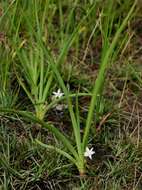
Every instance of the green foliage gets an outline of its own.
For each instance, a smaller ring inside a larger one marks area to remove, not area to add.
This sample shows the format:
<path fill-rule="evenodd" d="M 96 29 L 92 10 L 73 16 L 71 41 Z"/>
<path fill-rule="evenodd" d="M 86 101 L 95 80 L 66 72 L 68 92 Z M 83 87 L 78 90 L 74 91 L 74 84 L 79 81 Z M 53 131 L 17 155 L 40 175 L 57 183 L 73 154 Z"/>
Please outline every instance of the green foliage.
<path fill-rule="evenodd" d="M 9 172 L 13 176 L 25 180 L 25 176 L 29 179 L 29 183 L 40 179 L 43 173 L 44 167 L 49 168 L 49 162 L 42 155 L 45 148 L 51 152 L 56 151 L 61 159 L 67 158 L 73 166 L 76 166 L 81 176 L 87 173 L 88 164 L 84 156 L 85 150 L 91 140 L 91 128 L 94 133 L 93 135 L 97 137 L 96 125 L 100 120 L 100 115 L 103 115 L 106 104 L 103 95 L 103 91 L 105 87 L 105 80 L 110 66 L 115 66 L 114 64 L 119 55 L 123 56 L 123 52 L 127 45 L 127 41 L 130 39 L 127 31 L 128 25 L 134 14 L 137 1 L 122 4 L 122 2 L 110 0 L 104 2 L 102 1 L 85 1 L 83 8 L 81 1 L 77 0 L 73 1 L 69 4 L 65 1 L 61 1 L 47 0 L 43 1 L 37 0 L 29 1 L 1 1 L 4 12 L 0 20 L 1 25 L 5 24 L 4 29 L 9 40 L 2 42 L 0 48 L 2 55 L 0 71 L 0 112 L 22 116 L 22 119 L 36 124 L 48 131 L 63 145 L 59 146 L 47 143 L 39 135 L 36 140 L 30 139 L 32 143 L 26 143 L 24 153 L 29 147 L 33 148 L 29 154 L 33 157 L 33 169 L 30 168 L 33 172 L 34 177 L 27 176 L 26 172 L 20 171 L 17 165 L 11 166 L 11 159 L 16 159 L 10 157 L 11 153 L 15 148 L 16 141 L 13 135 L 11 141 L 9 135 L 4 134 L 3 140 L 7 139 L 1 147 L 3 155 L 0 161 L 3 168 L 2 184 L 5 189 L 11 188 L 10 183 Z M 82 65 L 89 66 L 91 71 L 92 65 L 98 67 L 97 74 L 93 77 L 94 79 L 89 90 L 83 87 L 84 82 L 80 82 L 81 86 L 77 86 L 77 91 L 74 87 L 72 91 L 70 82 L 72 77 L 71 70 L 73 64 L 80 64 L 80 70 Z M 49 115 L 60 101 L 66 102 L 70 119 L 69 123 L 72 127 L 71 132 L 71 136 L 59 129 L 52 121 L 48 120 Z M 20 85 L 32 104 L 34 111 L 32 112 L 27 102 L 26 111 L 13 109 L 18 94 L 12 86 L 14 77 L 14 86 Z M 122 164 L 122 170 L 114 163 L 109 161 L 104 163 L 110 172 L 107 177 L 114 176 L 114 182 L 124 171 L 124 167 Z M 82 119 L 82 114 L 80 99 L 88 97 L 90 98 L 87 104 L 87 115 Z M 57 87 L 63 91 L 64 96 L 58 99 L 52 99 L 52 93 Z M 90 60 L 90 64 L 87 63 L 87 57 L 96 45 L 99 49 L 97 55 L 98 59 L 96 62 L 96 54 L 92 55 Z M 141 85 L 141 77 L 137 73 L 133 67 L 130 67 L 131 74 Z M 40 154 L 40 164 L 34 160 L 35 155 L 31 153 L 32 151 Z M 81 179 L 81 189 L 86 189 L 90 182 L 84 182 Z M 117 184 L 113 184 L 113 189 L 119 189 L 121 181 Z M 69 72 L 70 76 L 64 72 L 64 68 L 69 68 Z M 97 45 L 97 39 L 101 40 L 98 46 Z M 81 126 L 83 122 L 83 132 L 81 132 Z M 106 190 L 109 186 L 109 182 L 107 186 L 103 186 Z M 108 136 L 104 134 L 105 142 Z M 94 46 L 91 50 L 89 49 L 92 44 Z M 24 184 L 22 188 L 28 188 Z M 91 88 L 92 93 L 88 92 Z M 117 156 L 117 153 L 113 153 Z"/>

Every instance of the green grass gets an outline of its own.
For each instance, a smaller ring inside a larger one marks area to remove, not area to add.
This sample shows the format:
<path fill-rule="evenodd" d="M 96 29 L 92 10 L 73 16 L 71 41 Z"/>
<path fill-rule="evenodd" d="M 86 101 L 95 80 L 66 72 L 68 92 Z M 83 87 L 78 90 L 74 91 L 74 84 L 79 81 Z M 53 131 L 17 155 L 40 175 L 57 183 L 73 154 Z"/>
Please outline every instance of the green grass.
<path fill-rule="evenodd" d="M 103 190 L 111 189 L 113 190 L 128 189 L 140 190 L 142 187 L 142 165 L 141 116 L 141 97 L 142 85 L 140 60 L 141 50 L 138 42 L 142 32 L 137 30 L 140 15 L 139 4 L 133 5 L 134 1 L 130 0 L 126 2 L 109 0 L 105 1 L 84 1 L 76 0 L 69 3 L 65 0 L 61 1 L 48 0 L 14 1 L 3 0 L 0 4 L 2 11 L 2 15 L 0 19 L 0 50 L 1 54 L 0 73 L 0 119 L 1 123 L 0 138 L 0 188 L 5 190 L 12 189 L 62 189 Z M 92 160 L 84 159 L 84 153 L 86 146 L 93 147 L 96 152 Z M 55 100 L 52 98 L 53 92 L 60 88 L 65 95 L 61 99 Z M 66 107 L 62 110 L 57 110 L 57 104 Z"/>

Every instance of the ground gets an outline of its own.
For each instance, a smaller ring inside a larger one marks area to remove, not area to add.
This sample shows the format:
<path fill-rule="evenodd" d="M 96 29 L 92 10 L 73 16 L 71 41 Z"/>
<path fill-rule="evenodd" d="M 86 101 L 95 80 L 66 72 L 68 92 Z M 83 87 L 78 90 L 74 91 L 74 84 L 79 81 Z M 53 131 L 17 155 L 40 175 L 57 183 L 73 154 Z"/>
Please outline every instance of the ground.
<path fill-rule="evenodd" d="M 75 166 L 54 150 L 45 149 L 35 142 L 37 138 L 46 144 L 50 144 L 65 150 L 64 146 L 55 135 L 39 125 L 17 114 L 0 112 L 1 131 L 0 129 L 0 189 L 5 190 L 15 189 L 26 190 L 56 190 L 60 189 L 83 190 L 142 190 L 142 79 L 142 67 L 141 60 L 142 44 L 141 13 L 138 0 L 133 16 L 129 21 L 116 46 L 112 51 L 119 52 L 115 54 L 106 72 L 101 98 L 97 100 L 98 104 L 95 107 L 89 139 L 89 145 L 94 148 L 95 154 L 92 160 L 87 159 L 87 171 L 85 176 L 81 177 L 78 172 Z M 68 39 L 81 21 L 88 13 L 93 5 L 91 1 L 86 2 L 78 1 L 76 5 L 72 0 L 69 5 L 64 1 L 34 1 L 13 1 L 3 0 L 0 4 L 0 49 L 1 53 L 0 84 L 0 107 L 4 107 L 12 109 L 29 111 L 35 113 L 35 106 L 25 90 L 24 86 L 30 91 L 30 87 L 29 79 L 24 71 L 26 62 L 22 65 L 21 63 L 24 58 L 24 52 L 32 52 L 32 47 L 37 47 L 38 35 L 38 27 L 44 30 L 42 40 L 57 59 L 64 42 L 64 38 Z M 64 81 L 71 93 L 80 92 L 91 93 L 100 68 L 101 57 L 107 46 L 102 40 L 103 32 L 107 32 L 107 24 L 99 22 L 100 28 L 92 35 L 94 28 L 94 22 L 97 22 L 103 6 L 107 9 L 112 1 L 108 0 L 104 5 L 100 2 L 83 23 L 79 29 L 79 35 L 75 36 L 75 39 L 66 56 L 62 58 L 59 70 Z M 59 102 L 64 105 L 63 110 L 57 110 L 56 106 L 52 106 L 45 114 L 44 121 L 49 121 L 64 134 L 70 137 L 72 143 L 74 143 L 74 138 L 71 120 L 68 109 L 66 106 L 66 100 Z M 109 36 L 110 42 L 117 30 L 117 26 L 125 17 L 133 2 L 130 0 L 125 4 L 122 0 L 115 2 L 116 14 L 113 21 L 113 26 L 109 25 L 110 32 Z M 90 96 L 86 95 L 78 98 L 79 109 L 80 113 L 80 132 L 83 136 L 90 98 Z M 55 76 L 49 91 L 47 105 L 52 101 L 52 92 L 58 89 L 58 82 Z M 76 98 L 72 98 L 74 109 L 76 112 Z M 38 13 L 39 19 L 39 23 L 34 22 L 37 18 L 35 13 Z M 33 56 L 33 64 L 36 60 L 37 51 Z M 23 54 L 18 54 L 19 48 L 23 48 Z M 126 33 L 126 40 L 122 43 Z M 47 58 L 42 56 L 46 63 Z M 39 55 L 42 61 L 41 51 Z M 101 32 L 104 25 L 105 29 Z M 32 58 L 28 57 L 31 62 Z"/>

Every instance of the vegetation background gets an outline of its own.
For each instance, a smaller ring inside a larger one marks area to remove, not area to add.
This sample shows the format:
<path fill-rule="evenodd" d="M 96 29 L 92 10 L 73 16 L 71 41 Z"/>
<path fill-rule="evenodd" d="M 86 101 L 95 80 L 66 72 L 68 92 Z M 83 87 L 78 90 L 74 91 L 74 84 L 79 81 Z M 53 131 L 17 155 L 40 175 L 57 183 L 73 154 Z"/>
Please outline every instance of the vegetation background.
<path fill-rule="evenodd" d="M 9 109 L 22 110 L 34 113 L 39 119 L 50 122 L 63 133 L 71 138 L 72 143 L 74 143 L 74 136 L 72 130 L 72 121 L 69 115 L 70 111 L 66 106 L 66 101 L 64 98 L 60 101 L 52 101 L 53 92 L 62 87 L 48 60 L 52 58 L 56 60 L 56 65 L 65 85 L 71 94 L 75 113 L 79 112 L 80 134 L 83 133 L 89 107 L 91 93 L 102 64 L 115 35 L 126 17 L 135 0 L 129 0 L 125 1 L 121 0 L 83 0 L 69 0 L 0 0 L 0 107 Z M 142 95 L 142 32 L 141 23 L 142 25 L 141 1 L 136 1 L 136 6 L 126 24 L 125 29 L 121 32 L 115 47 L 111 51 L 111 55 L 107 62 L 104 73 L 101 77 L 102 84 L 99 90 L 99 95 L 94 103 L 95 108 L 91 122 L 91 129 L 89 137 L 89 144 L 93 147 L 96 152 L 92 160 L 87 159 L 87 175 L 81 178 L 75 166 L 54 150 L 45 149 L 35 142 L 36 137 L 47 144 L 63 149 L 65 148 L 56 136 L 47 130 L 15 113 L 6 113 L 0 112 L 0 190 L 8 190 L 12 189 L 27 190 L 56 190 L 60 189 L 83 190 L 142 190 Z M 76 96 L 76 92 L 85 94 Z M 48 50 L 48 56 L 45 50 Z"/>

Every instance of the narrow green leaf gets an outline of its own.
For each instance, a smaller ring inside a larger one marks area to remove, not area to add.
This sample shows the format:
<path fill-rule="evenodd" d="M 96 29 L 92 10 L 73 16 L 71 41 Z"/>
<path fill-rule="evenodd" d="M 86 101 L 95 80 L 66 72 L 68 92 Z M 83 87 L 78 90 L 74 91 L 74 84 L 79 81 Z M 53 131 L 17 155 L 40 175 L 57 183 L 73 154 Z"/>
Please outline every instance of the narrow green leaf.
<path fill-rule="evenodd" d="M 121 33 L 125 27 L 133 12 L 136 5 L 136 0 L 133 5 L 127 15 L 123 21 L 121 25 L 118 29 L 109 48 L 106 52 L 104 59 L 102 60 L 101 67 L 99 71 L 98 77 L 97 77 L 93 91 L 93 93 L 89 108 L 88 116 L 87 117 L 85 130 L 83 138 L 83 148 L 85 149 L 87 145 L 88 141 L 88 138 L 91 125 L 94 112 L 94 109 L 96 104 L 97 96 L 99 95 L 100 91 L 101 88 L 104 81 L 105 74 L 109 63 L 109 60 L 112 55 L 114 49 L 119 38 Z"/>
<path fill-rule="evenodd" d="M 43 143 L 37 139 L 35 141 L 40 145 L 45 148 L 52 150 L 54 150 L 60 154 L 67 158 L 73 163 L 76 165 L 77 162 L 76 161 L 71 155 L 64 151 L 58 148 L 51 145 L 48 145 Z"/>
<path fill-rule="evenodd" d="M 50 123 L 47 123 L 39 119 L 30 112 L 25 111 L 21 111 L 12 109 L 8 109 L 2 108 L 0 106 L 0 112 L 11 113 L 12 113 L 20 115 L 29 121 L 40 124 L 42 127 L 46 128 L 54 134 L 65 146 L 74 156 L 77 160 L 78 158 L 77 152 L 76 152 L 74 147 L 72 146 L 70 142 L 65 135 L 64 135 L 56 128 Z"/>

